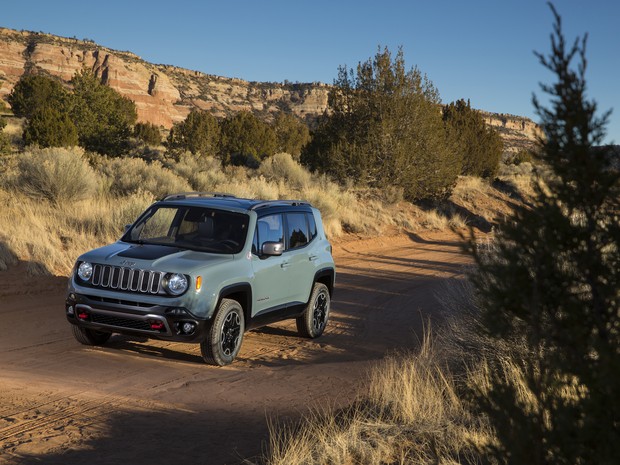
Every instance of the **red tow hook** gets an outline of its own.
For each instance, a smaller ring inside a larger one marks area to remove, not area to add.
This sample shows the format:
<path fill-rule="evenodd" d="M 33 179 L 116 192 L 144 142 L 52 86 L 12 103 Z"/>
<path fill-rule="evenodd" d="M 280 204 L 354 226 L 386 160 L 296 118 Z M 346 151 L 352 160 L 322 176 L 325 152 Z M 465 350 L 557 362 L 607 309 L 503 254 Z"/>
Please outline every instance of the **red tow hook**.
<path fill-rule="evenodd" d="M 164 323 L 160 321 L 151 321 L 150 324 L 151 329 L 153 330 L 160 331 L 164 329 L 165 327 Z"/>
<path fill-rule="evenodd" d="M 80 320 L 87 320 L 89 316 L 90 315 L 86 312 L 82 311 L 83 312 L 78 313 L 78 315 L 77 315 Z"/>

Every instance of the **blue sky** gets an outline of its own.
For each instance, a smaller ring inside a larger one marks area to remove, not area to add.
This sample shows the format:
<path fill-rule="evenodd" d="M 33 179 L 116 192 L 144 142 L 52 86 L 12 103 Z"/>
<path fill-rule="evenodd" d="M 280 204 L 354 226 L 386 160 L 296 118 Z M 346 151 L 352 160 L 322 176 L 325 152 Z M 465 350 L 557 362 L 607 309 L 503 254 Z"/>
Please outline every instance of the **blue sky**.
<path fill-rule="evenodd" d="M 31 0 L 23 2 L 5 0 L 0 8 L 0 26 L 51 33 L 68 37 L 88 38 L 109 48 L 132 51 L 148 61 L 175 65 L 212 74 L 255 81 L 332 82 L 340 65 L 353 66 L 373 55 L 380 44 L 394 51 L 402 45 L 408 66 L 418 66 L 434 83 L 446 103 L 459 98 L 469 98 L 475 108 L 527 116 L 536 119 L 531 102 L 532 91 L 539 93 L 538 82 L 549 82 L 552 76 L 539 65 L 532 51 L 548 52 L 552 21 L 551 12 L 544 0 L 427 0 L 323 1 L 239 0 L 235 2 L 177 0 L 172 2 L 108 0 L 95 6 L 92 2 L 64 0 Z M 562 16 L 566 35 L 571 39 L 588 32 L 588 96 L 597 100 L 600 110 L 613 109 L 606 142 L 620 143 L 620 2 L 616 0 L 556 0 L 555 5 Z"/>

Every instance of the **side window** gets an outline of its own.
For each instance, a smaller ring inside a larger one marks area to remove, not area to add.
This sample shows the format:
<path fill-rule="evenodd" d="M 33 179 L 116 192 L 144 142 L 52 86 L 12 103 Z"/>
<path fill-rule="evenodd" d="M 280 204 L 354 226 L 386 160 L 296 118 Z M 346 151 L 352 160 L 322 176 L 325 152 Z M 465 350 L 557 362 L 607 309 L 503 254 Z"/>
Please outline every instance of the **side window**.
<path fill-rule="evenodd" d="M 308 227 L 305 213 L 286 213 L 289 237 L 288 240 L 288 248 L 291 249 L 302 247 L 308 243 L 309 241 Z"/>
<path fill-rule="evenodd" d="M 309 240 L 312 241 L 317 235 L 317 229 L 316 224 L 313 213 L 306 213 L 309 229 Z"/>
<path fill-rule="evenodd" d="M 261 252 L 262 246 L 265 242 L 284 242 L 284 236 L 282 219 L 282 215 L 278 214 L 263 217 L 258 219 L 255 234 L 257 249 L 257 253 Z"/>

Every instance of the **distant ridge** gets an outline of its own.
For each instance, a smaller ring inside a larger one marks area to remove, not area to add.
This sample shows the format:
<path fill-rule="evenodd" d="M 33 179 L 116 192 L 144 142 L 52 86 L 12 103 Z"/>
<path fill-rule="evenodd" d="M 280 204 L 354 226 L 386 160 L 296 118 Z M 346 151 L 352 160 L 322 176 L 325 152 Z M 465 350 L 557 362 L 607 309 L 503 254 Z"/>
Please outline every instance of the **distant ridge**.
<path fill-rule="evenodd" d="M 0 97 L 4 100 L 24 73 L 39 73 L 54 76 L 67 83 L 76 72 L 84 67 L 91 69 L 103 82 L 135 102 L 139 121 L 148 122 L 168 128 L 185 118 L 192 108 L 208 111 L 221 118 L 242 110 L 251 111 L 270 121 L 278 111 L 283 111 L 295 114 L 312 127 L 327 108 L 329 85 L 322 83 L 292 83 L 250 82 L 239 79 L 212 75 L 168 65 L 148 63 L 132 52 L 113 50 L 90 41 L 62 37 L 40 32 L 20 31 L 0 27 Z M 483 112 L 487 123 L 499 129 L 505 141 L 507 151 L 515 151 L 532 146 L 538 125 L 524 117 Z"/>

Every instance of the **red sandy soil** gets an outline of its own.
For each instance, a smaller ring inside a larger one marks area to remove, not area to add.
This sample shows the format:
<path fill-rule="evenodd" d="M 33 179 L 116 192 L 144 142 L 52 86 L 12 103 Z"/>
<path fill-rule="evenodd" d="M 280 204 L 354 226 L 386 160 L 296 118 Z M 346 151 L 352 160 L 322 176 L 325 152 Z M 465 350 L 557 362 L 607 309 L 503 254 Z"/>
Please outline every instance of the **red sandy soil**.
<path fill-rule="evenodd" d="M 0 464 L 87 464 L 170 465 L 234 464 L 257 457 L 267 446 L 269 420 L 295 421 L 311 409 L 347 406 L 359 393 L 369 369 L 390 352 L 417 348 L 424 324 L 433 319 L 438 307 L 436 295 L 444 279 L 460 276 L 468 258 L 462 254 L 457 236 L 446 234 L 427 235 L 424 239 L 412 234 L 339 243 L 334 249 L 338 275 L 330 322 L 324 336 L 314 341 L 297 336 L 294 322 L 286 322 L 247 333 L 237 361 L 230 366 L 221 368 L 204 365 L 197 345 L 145 340 L 114 335 L 105 347 L 85 347 L 74 341 L 64 315 L 65 277 L 27 277 L 24 264 L 0 275 Z"/>

